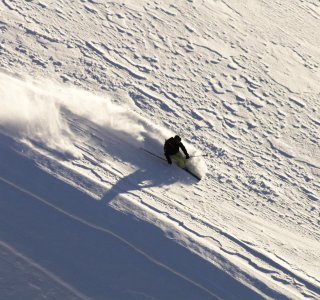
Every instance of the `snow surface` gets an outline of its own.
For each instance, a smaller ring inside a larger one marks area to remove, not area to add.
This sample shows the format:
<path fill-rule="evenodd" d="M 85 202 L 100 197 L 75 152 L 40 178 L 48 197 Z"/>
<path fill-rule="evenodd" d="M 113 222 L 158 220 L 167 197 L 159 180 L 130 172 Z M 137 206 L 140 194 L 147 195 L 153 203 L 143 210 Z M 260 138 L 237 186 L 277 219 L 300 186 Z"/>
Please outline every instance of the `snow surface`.
<path fill-rule="evenodd" d="M 160 1 L 152 0 L 83 0 L 79 1 L 45 0 L 1 0 L 0 8 L 0 299 L 309 299 L 320 299 L 320 84 L 320 2 L 316 0 L 251 1 L 197 0 Z M 183 171 L 142 151 L 143 147 L 161 156 L 164 139 L 179 133 L 193 158 L 187 162 L 204 178 L 199 182 Z"/>

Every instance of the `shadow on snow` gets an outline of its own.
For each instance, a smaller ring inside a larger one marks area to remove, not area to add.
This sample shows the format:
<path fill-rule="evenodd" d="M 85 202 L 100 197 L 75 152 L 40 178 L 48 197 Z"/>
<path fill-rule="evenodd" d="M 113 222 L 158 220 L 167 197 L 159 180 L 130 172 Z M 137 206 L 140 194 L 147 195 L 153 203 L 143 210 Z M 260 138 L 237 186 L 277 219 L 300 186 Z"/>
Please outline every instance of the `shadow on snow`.
<path fill-rule="evenodd" d="M 0 240 L 52 274 L 62 282 L 94 300 L 115 299 L 216 299 L 261 299 L 262 297 L 218 268 L 166 237 L 160 229 L 148 223 L 139 221 L 112 208 L 104 201 L 111 201 L 118 192 L 118 188 L 123 191 L 121 181 L 104 196 L 102 201 L 97 201 L 62 181 L 39 169 L 34 162 L 13 150 L 16 146 L 12 140 L 0 134 L 0 159 L 0 189 L 1 199 L 0 224 L 1 222 Z M 128 182 L 134 182 L 132 188 L 137 188 L 136 183 L 140 183 L 151 176 L 147 171 L 137 171 L 123 179 Z M 264 286 L 260 286 L 272 296 L 281 300 L 281 296 Z M 31 293 L 30 288 L 28 284 L 23 289 L 23 297 Z M 10 289 L 1 291 L 5 299 L 10 299 Z M 155 176 L 152 184 L 159 184 L 159 177 Z M 17 272 L 16 277 L 22 276 Z M 162 179 L 168 177 L 161 175 Z"/>

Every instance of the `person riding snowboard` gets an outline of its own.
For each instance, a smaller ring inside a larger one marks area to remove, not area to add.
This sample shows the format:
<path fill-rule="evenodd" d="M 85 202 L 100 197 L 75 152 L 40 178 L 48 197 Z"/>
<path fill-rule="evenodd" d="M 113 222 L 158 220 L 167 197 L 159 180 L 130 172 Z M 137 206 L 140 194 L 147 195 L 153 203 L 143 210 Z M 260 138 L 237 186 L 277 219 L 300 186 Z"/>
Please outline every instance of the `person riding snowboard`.
<path fill-rule="evenodd" d="M 185 168 L 186 163 L 186 159 L 189 159 L 189 155 L 184 145 L 182 144 L 181 139 L 177 134 L 175 137 L 172 137 L 165 141 L 164 148 L 164 154 L 169 164 L 172 164 L 172 160 L 181 168 Z M 185 155 L 185 158 L 179 150 L 180 149 L 181 147 L 181 149 Z"/>

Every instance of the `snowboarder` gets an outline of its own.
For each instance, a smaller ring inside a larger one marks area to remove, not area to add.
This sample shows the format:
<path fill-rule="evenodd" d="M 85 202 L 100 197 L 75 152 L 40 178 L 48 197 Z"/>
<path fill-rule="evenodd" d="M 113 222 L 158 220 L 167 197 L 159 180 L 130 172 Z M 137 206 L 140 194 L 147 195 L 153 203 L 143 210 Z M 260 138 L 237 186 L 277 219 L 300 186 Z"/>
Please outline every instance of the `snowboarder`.
<path fill-rule="evenodd" d="M 164 148 L 164 153 L 167 160 L 169 164 L 172 164 L 172 160 L 181 168 L 185 168 L 186 164 L 186 159 L 189 159 L 189 155 L 184 145 L 182 144 L 180 136 L 176 135 L 175 137 L 172 137 L 165 141 Z M 180 149 L 181 147 L 181 149 L 185 155 L 185 158 L 179 150 Z"/>

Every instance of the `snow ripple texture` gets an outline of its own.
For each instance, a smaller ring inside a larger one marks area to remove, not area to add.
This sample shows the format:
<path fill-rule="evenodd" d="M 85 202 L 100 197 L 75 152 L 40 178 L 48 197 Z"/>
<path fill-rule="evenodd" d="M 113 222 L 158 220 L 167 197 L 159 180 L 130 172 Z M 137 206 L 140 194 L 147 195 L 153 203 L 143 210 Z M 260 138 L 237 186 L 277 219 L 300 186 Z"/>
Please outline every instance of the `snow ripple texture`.
<path fill-rule="evenodd" d="M 136 1 L 60 1 L 39 0 L 31 1 L 2 0 L 0 4 L 0 275 L 0 291 L 4 299 L 320 299 L 320 136 L 320 38 L 320 5 L 316 0 L 257 1 L 211 1 L 189 0 L 167 1 L 144 0 Z M 140 148 L 145 147 L 159 156 L 163 154 L 163 141 L 173 134 L 179 134 L 192 155 L 190 162 L 199 167 L 203 177 L 199 183 L 187 173 L 142 152 Z"/>

